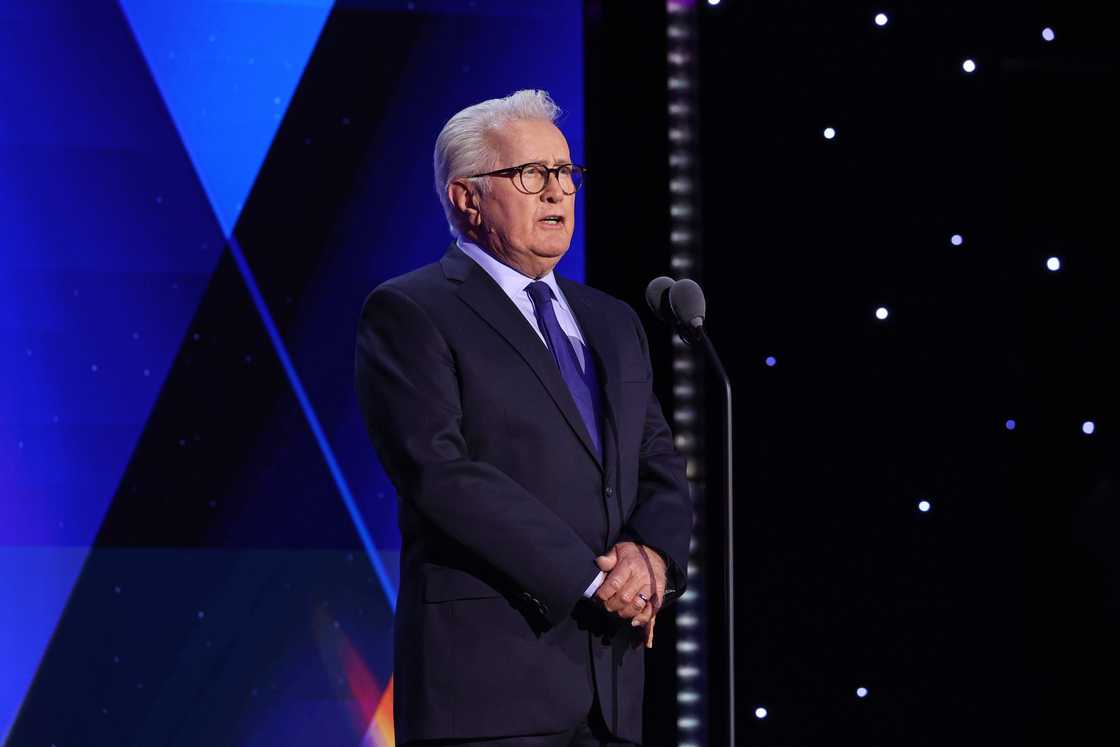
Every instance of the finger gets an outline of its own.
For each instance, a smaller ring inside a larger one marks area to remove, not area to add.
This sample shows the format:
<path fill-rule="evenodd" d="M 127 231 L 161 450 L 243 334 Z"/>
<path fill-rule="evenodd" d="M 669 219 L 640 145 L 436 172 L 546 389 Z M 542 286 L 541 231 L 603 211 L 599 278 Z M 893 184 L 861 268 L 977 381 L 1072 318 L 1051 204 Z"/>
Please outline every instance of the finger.
<path fill-rule="evenodd" d="M 632 566 L 625 564 L 616 567 L 610 572 L 595 594 L 612 611 L 621 605 L 621 601 L 614 598 L 619 590 L 625 585 L 632 573 Z"/>
<path fill-rule="evenodd" d="M 612 547 L 608 552 L 596 557 L 596 562 L 601 571 L 607 572 L 611 571 L 618 563 L 618 556 L 616 548 Z"/>
<path fill-rule="evenodd" d="M 654 615 L 649 622 L 646 629 L 647 635 L 645 644 L 646 648 L 652 648 L 653 644 L 654 628 L 656 619 L 656 615 Z"/>
<path fill-rule="evenodd" d="M 608 599 L 603 604 L 609 611 L 616 612 L 621 616 L 627 618 L 636 614 L 641 610 L 634 606 L 634 601 L 642 602 L 636 596 L 636 591 L 633 587 L 634 579 L 641 581 L 637 574 L 631 574 L 625 584 Z"/>
<path fill-rule="evenodd" d="M 623 617 L 631 617 L 641 611 L 647 604 L 650 597 L 650 590 L 648 582 L 641 573 L 634 573 L 616 595 L 621 603 L 618 608 L 620 613 L 630 612 Z M 640 592 L 643 596 L 637 596 Z"/>
<path fill-rule="evenodd" d="M 605 600 L 604 604 L 609 611 L 616 612 L 623 618 L 631 618 L 645 607 L 651 596 L 647 575 L 637 562 L 624 562 L 615 569 L 614 573 L 625 579 L 624 583 L 614 591 L 612 596 Z M 644 599 L 638 596 L 639 591 L 643 593 Z M 623 575 L 627 570 L 631 571 L 628 576 Z"/>
<path fill-rule="evenodd" d="M 645 624 L 656 617 L 661 605 L 662 598 L 659 594 L 656 600 L 651 597 L 643 608 L 641 613 L 632 619 L 632 624 L 636 625 Z M 659 592 L 663 592 L 663 587 L 659 587 Z M 648 590 L 643 592 L 648 594 Z"/>
<path fill-rule="evenodd" d="M 605 555 L 601 555 L 596 558 L 597 565 L 601 571 L 608 572 L 612 570 L 617 563 L 617 557 L 615 557 Z"/>
<path fill-rule="evenodd" d="M 648 603 L 640 612 L 631 619 L 631 625 L 635 626 L 646 625 L 656 614 L 652 605 Z"/>
<path fill-rule="evenodd" d="M 645 612 L 649 607 L 648 603 L 637 597 L 630 603 L 619 602 L 620 606 L 616 605 L 616 608 L 611 610 L 617 614 L 621 619 L 631 619 Z M 621 595 L 614 598 L 620 599 Z"/>
<path fill-rule="evenodd" d="M 636 574 L 631 576 L 631 581 L 609 599 L 604 602 L 604 606 L 610 611 L 615 612 L 621 617 L 628 619 L 639 613 L 648 606 L 649 591 L 645 587 L 639 586 L 635 588 L 631 585 L 636 577 L 641 582 L 640 578 Z M 637 597 L 639 590 L 646 598 Z"/>

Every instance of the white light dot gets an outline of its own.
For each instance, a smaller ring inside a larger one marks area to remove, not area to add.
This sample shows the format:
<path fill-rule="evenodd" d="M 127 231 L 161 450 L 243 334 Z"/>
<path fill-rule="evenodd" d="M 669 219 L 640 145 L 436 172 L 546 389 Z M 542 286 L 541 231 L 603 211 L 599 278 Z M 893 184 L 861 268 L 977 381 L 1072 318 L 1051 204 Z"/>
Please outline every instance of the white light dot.
<path fill-rule="evenodd" d="M 950 239 L 951 244 L 954 246 L 961 246 L 963 243 L 963 237 L 959 234 L 953 234 Z"/>
<path fill-rule="evenodd" d="M 91 371 L 93 372 L 97 372 L 98 370 L 98 365 L 96 364 L 91 364 Z"/>
<path fill-rule="evenodd" d="M 1095 423 L 1092 421 L 1085 421 L 1082 425 L 1082 432 L 1087 435 L 1093 434 L 1095 430 Z"/>
<path fill-rule="evenodd" d="M 766 366 L 772 367 L 776 365 L 776 358 L 773 356 L 768 356 L 765 360 Z"/>
<path fill-rule="evenodd" d="M 763 719 L 767 717 L 768 713 L 767 709 L 763 707 L 758 707 L 755 711 L 755 716 L 759 719 Z"/>
<path fill-rule="evenodd" d="M 1042 31 L 1042 37 L 1045 41 L 1049 42 L 1054 41 L 1055 37 L 1055 33 L 1053 29 L 1049 27 L 1045 27 Z"/>
<path fill-rule="evenodd" d="M 876 309 L 875 314 L 876 318 L 880 320 L 884 320 L 888 318 L 889 312 L 886 307 L 880 307 Z"/>
<path fill-rule="evenodd" d="M 874 19 L 875 24 L 880 27 L 885 26 L 888 22 L 888 16 L 884 13 L 878 13 Z"/>
<path fill-rule="evenodd" d="M 1016 427 L 1016 421 L 1013 419 L 1008 419 L 1005 424 L 1006 430 L 1014 430 Z"/>
<path fill-rule="evenodd" d="M 708 4 L 714 6 L 719 4 L 720 0 L 708 0 Z"/>
<path fill-rule="evenodd" d="M 965 59 L 962 64 L 962 69 L 967 73 L 971 73 L 975 71 L 977 67 L 976 63 L 971 59 Z"/>
<path fill-rule="evenodd" d="M 857 697 L 861 698 L 865 698 L 867 696 L 868 692 L 867 688 L 863 687 L 859 687 L 856 691 Z"/>
<path fill-rule="evenodd" d="M 930 502 L 926 500 L 919 501 L 918 507 L 919 511 L 924 512 L 928 512 L 931 508 Z"/>
<path fill-rule="evenodd" d="M 831 127 L 826 127 L 823 132 L 824 137 L 829 140 L 834 139 L 836 135 L 836 130 Z"/>
<path fill-rule="evenodd" d="M 1061 260 L 1057 257 L 1049 257 L 1046 262 L 1046 267 L 1051 271 L 1058 271 L 1061 267 Z"/>

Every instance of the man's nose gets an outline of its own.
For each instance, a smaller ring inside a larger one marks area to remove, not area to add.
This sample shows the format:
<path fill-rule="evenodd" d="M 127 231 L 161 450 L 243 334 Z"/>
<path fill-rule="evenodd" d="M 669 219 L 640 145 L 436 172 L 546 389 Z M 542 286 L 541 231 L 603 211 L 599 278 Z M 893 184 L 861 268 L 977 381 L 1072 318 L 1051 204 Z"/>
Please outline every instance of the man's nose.
<path fill-rule="evenodd" d="M 559 184 L 559 175 L 549 172 L 546 176 L 547 181 L 544 188 L 541 193 L 543 199 L 551 203 L 562 201 L 565 195 Z"/>

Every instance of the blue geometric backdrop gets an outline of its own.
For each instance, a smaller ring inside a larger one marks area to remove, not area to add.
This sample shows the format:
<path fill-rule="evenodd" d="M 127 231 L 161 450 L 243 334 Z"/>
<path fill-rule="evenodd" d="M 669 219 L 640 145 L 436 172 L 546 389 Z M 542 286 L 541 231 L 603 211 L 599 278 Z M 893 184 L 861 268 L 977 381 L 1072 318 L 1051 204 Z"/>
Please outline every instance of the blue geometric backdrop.
<path fill-rule="evenodd" d="M 375 461 L 351 394 L 354 326 L 364 295 L 383 279 L 438 258 L 450 238 L 431 185 L 431 144 L 447 116 L 473 102 L 528 87 L 548 89 L 566 112 L 561 122 L 577 162 L 583 155 L 582 15 L 577 0 L 540 6 L 504 0 L 452 2 L 202 1 L 46 1 L 0 4 L 0 330 L 0 607 L 9 611 L 0 632 L 0 736 L 101 744 L 204 743 L 215 733 L 240 733 L 239 743 L 262 742 L 328 721 L 338 739 L 373 739 L 365 729 L 392 670 L 388 652 L 399 548 L 393 489 Z M 582 280 L 583 240 L 579 231 L 560 272 Z M 185 723 L 207 697 L 224 698 L 206 728 Z M 271 685 L 272 699 L 252 716 L 248 704 Z M 345 692 L 323 695 L 337 679 Z M 356 621 L 347 636 L 346 605 Z"/>

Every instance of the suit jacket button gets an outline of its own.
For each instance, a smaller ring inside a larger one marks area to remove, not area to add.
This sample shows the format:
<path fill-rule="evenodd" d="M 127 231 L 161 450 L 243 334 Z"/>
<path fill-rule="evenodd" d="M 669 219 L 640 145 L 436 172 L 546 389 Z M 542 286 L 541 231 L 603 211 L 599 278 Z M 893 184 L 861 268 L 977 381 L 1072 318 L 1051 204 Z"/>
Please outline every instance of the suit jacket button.
<path fill-rule="evenodd" d="M 614 487 L 608 486 L 605 489 L 604 493 L 607 498 L 608 498 L 612 497 L 614 493 L 613 488 Z"/>

